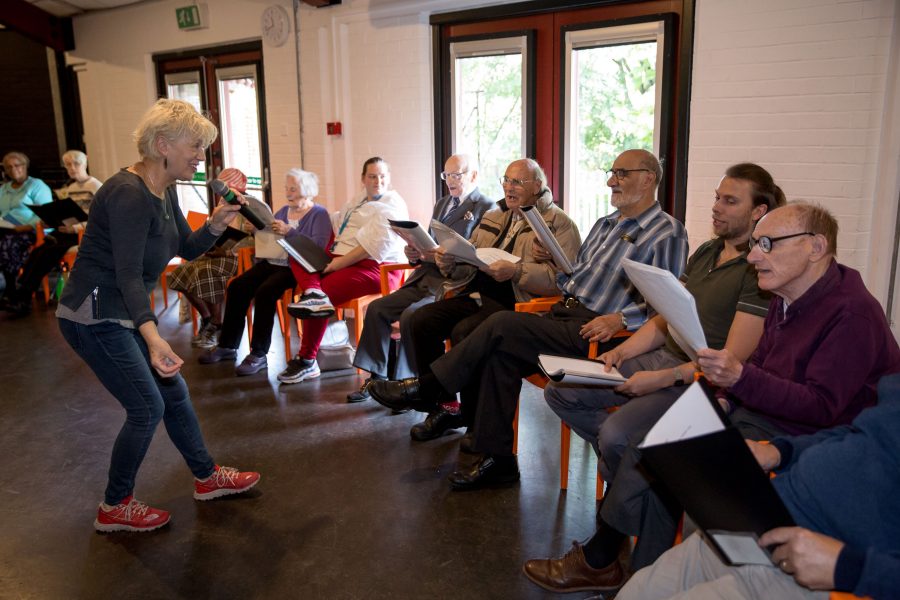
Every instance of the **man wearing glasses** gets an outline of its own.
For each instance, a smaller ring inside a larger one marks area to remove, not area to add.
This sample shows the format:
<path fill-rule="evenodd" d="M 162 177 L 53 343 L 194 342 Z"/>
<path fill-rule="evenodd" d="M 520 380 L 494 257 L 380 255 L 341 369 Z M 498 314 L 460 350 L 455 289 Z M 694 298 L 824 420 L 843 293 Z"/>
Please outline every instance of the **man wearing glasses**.
<path fill-rule="evenodd" d="M 876 404 L 878 382 L 883 376 L 900 372 L 900 351 L 878 302 L 867 290 L 858 272 L 836 262 L 837 221 L 822 207 L 797 202 L 772 211 L 761 219 L 750 238 L 751 249 L 746 260 L 756 267 L 759 288 L 774 293 L 758 346 L 745 364 L 738 360 L 730 349 L 701 349 L 697 359 L 706 379 L 729 392 L 720 399 L 731 423 L 749 440 L 769 440 L 776 437 L 811 434 L 826 428 L 849 424 L 865 408 Z M 673 543 L 682 509 L 661 486 L 648 479 L 638 467 L 640 435 L 626 447 L 602 503 L 597 531 L 584 546 L 578 544 L 562 558 L 527 561 L 524 569 L 529 578 L 549 590 L 573 592 L 573 588 L 611 590 L 624 583 L 625 573 L 618 559 L 618 549 L 633 534 L 646 550 L 634 556 L 632 567 L 641 568 L 651 564 Z M 591 564 L 588 554 L 608 559 Z"/>
<path fill-rule="evenodd" d="M 400 289 L 371 303 L 366 312 L 363 328 L 353 366 L 369 372 L 371 380 L 388 378 L 388 355 L 392 322 L 400 321 L 401 338 L 395 376 L 401 378 L 415 376 L 415 366 L 410 359 L 413 355 L 409 348 L 412 340 L 409 324 L 412 313 L 421 307 L 434 301 L 438 289 L 445 279 L 435 263 L 433 252 L 423 256 L 410 246 L 405 246 L 405 252 L 410 264 L 419 265 Z M 477 189 L 478 165 L 474 158 L 466 154 L 456 154 L 449 157 L 440 176 L 447 186 L 448 193 L 436 202 L 432 217 L 451 228 L 464 238 L 469 238 L 482 217 L 495 203 Z M 360 389 L 346 396 L 349 402 L 360 402 L 368 399 L 368 379 Z"/>
<path fill-rule="evenodd" d="M 581 242 L 577 228 L 571 220 L 553 201 L 552 193 L 546 185 L 546 176 L 538 163 L 531 159 L 520 159 L 509 164 L 501 180 L 505 195 L 498 207 L 486 213 L 469 241 L 477 248 L 496 248 L 514 255 L 518 261 L 500 259 L 480 269 L 457 261 L 443 248 L 437 249 L 435 259 L 443 274 L 449 278 L 443 289 L 454 294 L 423 308 L 413 315 L 411 325 L 416 364 L 420 375 L 430 375 L 432 363 L 444 354 L 446 339 L 455 347 L 492 314 L 501 311 L 512 311 L 516 302 L 529 301 L 532 297 L 559 294 L 555 284 L 559 268 L 551 261 L 538 261 L 532 251 L 535 234 L 520 211 L 522 207 L 531 206 L 539 212 L 569 260 L 573 259 Z M 473 413 L 468 410 L 477 403 L 471 398 L 472 390 L 464 390 L 459 404 L 454 394 L 445 394 L 425 410 L 433 409 L 427 419 L 411 428 L 410 434 L 415 441 L 424 441 L 438 437 L 450 429 L 459 428 L 471 422 Z M 406 406 L 390 406 L 402 410 Z"/>
<path fill-rule="evenodd" d="M 522 378 L 536 372 L 538 354 L 586 355 L 591 341 L 599 341 L 603 350 L 611 349 L 617 340 L 611 338 L 622 329 L 637 330 L 647 318 L 647 306 L 627 279 L 619 262 L 623 256 L 665 269 L 679 276 L 684 268 L 688 249 L 687 234 L 682 224 L 662 210 L 654 197 L 663 172 L 655 155 L 644 150 L 629 150 L 616 157 L 607 182 L 615 212 L 598 220 L 573 261 L 573 274 L 559 274 L 552 295 L 563 294 L 563 299 L 545 316 L 504 311 L 493 315 L 451 351 L 431 364 L 432 375 L 396 382 L 378 382 L 370 389 L 374 398 L 386 406 L 426 410 L 463 389 L 462 407 L 475 415 L 470 448 L 481 455 L 473 465 L 460 467 L 449 477 L 454 489 L 469 489 L 518 481 L 518 466 L 512 450 L 514 420 Z"/>

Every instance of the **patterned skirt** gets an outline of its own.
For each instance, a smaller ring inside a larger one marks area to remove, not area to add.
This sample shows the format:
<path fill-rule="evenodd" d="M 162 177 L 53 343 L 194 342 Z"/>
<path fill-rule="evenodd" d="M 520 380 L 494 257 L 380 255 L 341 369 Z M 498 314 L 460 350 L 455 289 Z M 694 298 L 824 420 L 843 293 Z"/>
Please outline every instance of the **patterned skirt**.
<path fill-rule="evenodd" d="M 174 269 L 167 277 L 168 287 L 174 290 L 188 293 L 204 301 L 215 304 L 224 300 L 226 288 L 228 280 L 237 273 L 238 262 L 235 256 L 215 257 L 201 256 Z"/>
<path fill-rule="evenodd" d="M 0 271 L 7 273 L 17 274 L 20 268 L 25 264 L 31 249 L 36 239 L 36 235 L 34 231 L 24 232 L 16 232 L 9 230 L 0 230 Z"/>

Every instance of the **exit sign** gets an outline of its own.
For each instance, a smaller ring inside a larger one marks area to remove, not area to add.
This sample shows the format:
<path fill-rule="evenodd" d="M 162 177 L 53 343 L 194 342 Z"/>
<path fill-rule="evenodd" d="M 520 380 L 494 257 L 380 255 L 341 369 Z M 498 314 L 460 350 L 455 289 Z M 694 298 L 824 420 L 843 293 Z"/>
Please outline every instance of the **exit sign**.
<path fill-rule="evenodd" d="M 186 30 L 205 28 L 204 22 L 205 5 L 194 5 L 184 7 L 176 8 L 176 16 L 179 29 Z"/>

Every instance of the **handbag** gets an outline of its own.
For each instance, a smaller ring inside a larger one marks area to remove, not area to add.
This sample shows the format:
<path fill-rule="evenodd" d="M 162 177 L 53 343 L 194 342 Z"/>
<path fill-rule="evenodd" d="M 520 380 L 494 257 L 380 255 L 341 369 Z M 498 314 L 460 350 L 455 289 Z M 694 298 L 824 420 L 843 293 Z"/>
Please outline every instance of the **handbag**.
<path fill-rule="evenodd" d="M 321 371 L 333 371 L 353 368 L 353 361 L 355 357 L 355 349 L 350 343 L 349 332 L 346 322 L 333 316 L 329 320 L 328 324 L 317 354 L 316 360 Z"/>

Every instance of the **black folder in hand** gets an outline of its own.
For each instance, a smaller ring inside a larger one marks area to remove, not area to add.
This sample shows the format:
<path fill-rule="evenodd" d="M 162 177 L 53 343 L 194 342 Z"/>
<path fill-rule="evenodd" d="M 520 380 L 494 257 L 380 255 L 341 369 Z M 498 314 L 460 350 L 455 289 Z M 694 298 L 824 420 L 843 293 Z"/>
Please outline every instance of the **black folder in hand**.
<path fill-rule="evenodd" d="M 71 226 L 88 220 L 88 216 L 76 202 L 69 198 L 65 198 L 45 204 L 39 205 L 26 204 L 26 206 L 40 218 L 43 223 L 52 228 L 58 228 L 65 225 Z"/>
<path fill-rule="evenodd" d="M 331 261 L 331 256 L 310 237 L 300 234 L 289 238 L 279 239 L 275 242 L 278 244 L 309 273 L 322 272 Z"/>
<path fill-rule="evenodd" d="M 217 240 L 214 245 L 225 250 L 229 250 L 242 240 L 248 237 L 248 233 L 244 232 L 237 228 L 233 227 L 226 227 L 225 231 Z"/>
<path fill-rule="evenodd" d="M 706 534 L 726 562 L 733 565 L 748 564 L 772 565 L 769 553 L 757 545 L 758 536 L 775 527 L 792 526 L 794 521 L 771 483 L 769 475 L 762 470 L 738 430 L 730 424 L 705 380 L 692 384 L 648 433 L 640 447 L 643 462 L 669 489 L 691 518 Z"/>

